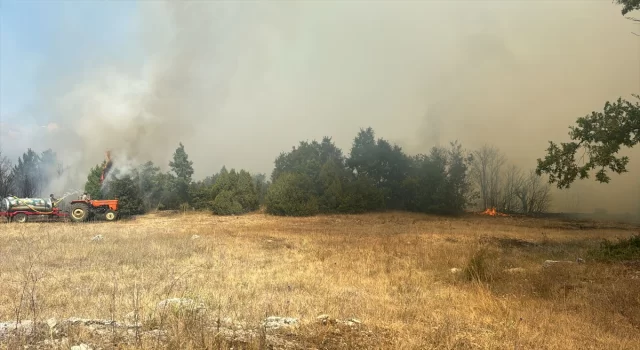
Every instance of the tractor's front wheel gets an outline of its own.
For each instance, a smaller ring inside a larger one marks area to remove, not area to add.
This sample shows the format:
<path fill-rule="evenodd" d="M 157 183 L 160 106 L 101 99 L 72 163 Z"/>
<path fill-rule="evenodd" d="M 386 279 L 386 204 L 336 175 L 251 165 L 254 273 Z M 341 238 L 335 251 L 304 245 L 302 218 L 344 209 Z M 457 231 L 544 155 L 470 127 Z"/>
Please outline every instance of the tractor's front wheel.
<path fill-rule="evenodd" d="M 108 210 L 105 214 L 105 219 L 108 221 L 115 221 L 117 217 L 117 213 L 116 212 L 112 210 Z"/>
<path fill-rule="evenodd" d="M 87 221 L 87 220 L 89 216 L 89 210 L 87 205 L 82 203 L 76 203 L 71 206 L 70 215 L 71 220 L 75 222 L 82 222 Z"/>

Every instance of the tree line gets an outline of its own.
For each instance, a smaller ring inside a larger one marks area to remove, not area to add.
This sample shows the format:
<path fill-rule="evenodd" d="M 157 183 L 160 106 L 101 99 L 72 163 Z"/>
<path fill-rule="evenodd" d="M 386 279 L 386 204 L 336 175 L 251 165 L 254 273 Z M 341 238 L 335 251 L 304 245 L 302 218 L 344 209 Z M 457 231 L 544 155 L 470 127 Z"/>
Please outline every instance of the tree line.
<path fill-rule="evenodd" d="M 170 162 L 168 171 L 162 172 L 159 166 L 149 161 L 127 172 L 114 166 L 103 185 L 100 179 L 105 162 L 90 169 L 84 189 L 94 199 L 119 198 L 121 214 L 130 215 L 156 210 L 193 210 L 210 211 L 219 215 L 239 215 L 263 208 L 269 214 L 283 216 L 306 216 L 318 214 L 345 213 L 349 214 L 392 210 L 439 214 L 458 214 L 470 208 L 482 210 L 494 207 L 505 212 L 536 213 L 547 211 L 550 201 L 550 186 L 542 181 L 533 171 L 525 172 L 514 166 L 507 166 L 506 158 L 496 147 L 486 146 L 471 152 L 467 151 L 456 141 L 445 147 L 433 147 L 426 154 L 409 155 L 399 146 L 376 136 L 372 128 L 360 129 L 354 139 L 348 156 L 327 136 L 320 141 L 301 141 L 289 151 L 277 155 L 271 176 L 223 167 L 217 173 L 200 180 L 193 180 L 194 169 L 183 143 L 179 144 Z M 0 196 L 15 195 L 22 197 L 32 197 L 42 193 L 47 183 L 57 176 L 63 176 L 64 169 L 52 149 L 39 154 L 30 149 L 14 165 L 0 153 Z"/>

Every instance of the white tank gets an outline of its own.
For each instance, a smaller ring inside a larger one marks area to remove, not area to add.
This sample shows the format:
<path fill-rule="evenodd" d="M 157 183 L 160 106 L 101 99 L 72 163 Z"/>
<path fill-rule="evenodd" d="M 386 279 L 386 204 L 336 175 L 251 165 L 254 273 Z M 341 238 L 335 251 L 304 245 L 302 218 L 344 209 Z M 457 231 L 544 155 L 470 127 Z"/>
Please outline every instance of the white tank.
<path fill-rule="evenodd" d="M 2 200 L 2 204 L 3 210 L 6 210 L 7 212 L 22 211 L 38 211 L 47 212 L 52 210 L 52 202 L 50 198 L 42 199 L 44 198 L 27 198 L 7 197 Z"/>

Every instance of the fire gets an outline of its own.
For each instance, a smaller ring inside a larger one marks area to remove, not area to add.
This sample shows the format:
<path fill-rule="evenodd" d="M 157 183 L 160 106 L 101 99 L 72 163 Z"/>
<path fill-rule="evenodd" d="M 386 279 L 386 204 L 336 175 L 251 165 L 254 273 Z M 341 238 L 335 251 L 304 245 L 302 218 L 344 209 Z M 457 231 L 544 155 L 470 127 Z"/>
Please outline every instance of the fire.
<path fill-rule="evenodd" d="M 489 208 L 485 210 L 485 211 L 481 213 L 482 215 L 499 216 L 508 216 L 507 214 L 501 213 L 497 211 L 495 207 L 491 208 Z"/>
<path fill-rule="evenodd" d="M 106 176 L 112 165 L 111 155 L 110 151 L 106 151 L 106 162 L 103 168 L 100 180 L 101 185 L 102 184 Z"/>

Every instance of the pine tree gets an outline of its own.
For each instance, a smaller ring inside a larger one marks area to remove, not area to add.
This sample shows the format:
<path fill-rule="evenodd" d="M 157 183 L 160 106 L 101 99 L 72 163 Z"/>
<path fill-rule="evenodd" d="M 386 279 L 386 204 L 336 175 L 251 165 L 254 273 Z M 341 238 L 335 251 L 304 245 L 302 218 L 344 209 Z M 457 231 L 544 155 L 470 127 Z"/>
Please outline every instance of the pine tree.
<path fill-rule="evenodd" d="M 189 160 L 183 144 L 180 142 L 178 147 L 174 153 L 173 160 L 169 162 L 169 166 L 176 176 L 172 187 L 174 192 L 181 204 L 190 203 L 189 188 L 192 181 L 192 176 L 194 172 L 193 167 L 193 162 Z"/>
<path fill-rule="evenodd" d="M 169 165 L 177 177 L 179 179 L 183 180 L 187 183 L 191 183 L 191 178 L 194 172 L 193 166 L 193 162 L 189 160 L 183 144 L 180 141 L 179 146 L 176 150 L 173 155 L 173 161 L 169 161 Z"/>
<path fill-rule="evenodd" d="M 92 199 L 102 199 L 104 198 L 103 194 L 101 190 L 101 186 L 100 179 L 104 163 L 104 161 L 102 165 L 97 165 L 91 169 L 87 178 L 87 182 L 85 183 L 84 190 L 89 194 Z"/>

